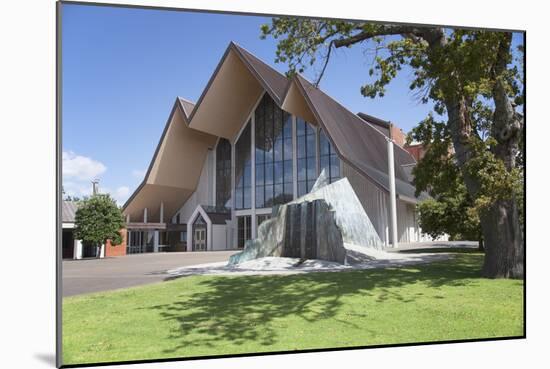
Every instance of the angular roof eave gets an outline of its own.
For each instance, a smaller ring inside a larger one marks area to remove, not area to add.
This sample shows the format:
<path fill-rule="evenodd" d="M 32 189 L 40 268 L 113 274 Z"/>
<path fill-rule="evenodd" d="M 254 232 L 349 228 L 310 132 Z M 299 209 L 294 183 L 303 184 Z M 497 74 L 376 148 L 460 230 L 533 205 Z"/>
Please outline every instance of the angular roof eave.
<path fill-rule="evenodd" d="M 289 79 L 256 57 L 238 44 L 231 42 L 231 45 L 241 58 L 241 59 L 262 85 L 262 86 L 278 104 L 280 106 L 283 101 L 290 84 Z"/>
<path fill-rule="evenodd" d="M 231 41 L 211 76 L 206 86 L 201 94 L 188 118 L 188 124 L 191 123 L 202 102 L 207 94 L 212 84 L 216 78 L 229 53 L 233 51 L 262 86 L 276 102 L 280 105 L 284 97 L 287 87 L 288 82 L 287 78 L 257 58 L 245 49 Z"/>
<path fill-rule="evenodd" d="M 189 116 L 187 110 L 194 108 L 194 104 L 188 100 L 184 99 L 180 97 L 177 97 L 174 103 L 170 114 L 166 122 L 162 133 L 154 153 L 152 159 L 149 164 L 148 168 L 141 183 L 132 194 L 126 201 L 122 207 L 123 212 L 140 191 L 146 184 L 152 169 L 159 153 L 161 145 L 164 140 L 175 113 L 178 108 L 181 110 L 182 116 L 187 125 L 189 121 Z"/>

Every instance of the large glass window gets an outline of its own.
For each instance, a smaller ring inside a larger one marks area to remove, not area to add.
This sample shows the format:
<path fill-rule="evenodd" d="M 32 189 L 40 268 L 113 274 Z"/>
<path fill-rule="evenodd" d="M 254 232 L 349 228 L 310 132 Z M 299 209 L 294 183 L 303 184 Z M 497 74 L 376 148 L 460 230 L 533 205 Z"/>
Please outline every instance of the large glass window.
<path fill-rule="evenodd" d="M 329 178 L 329 183 L 332 183 L 340 178 L 340 162 L 339 158 L 330 141 L 323 131 L 320 129 L 319 138 L 320 164 L 320 168 L 321 172 L 324 168 L 326 174 Z"/>
<path fill-rule="evenodd" d="M 159 231 L 159 237 L 158 241 L 159 245 L 160 245 L 164 246 L 168 244 L 167 236 L 167 232 L 165 231 Z"/>
<path fill-rule="evenodd" d="M 255 112 L 255 138 L 256 208 L 270 207 L 276 204 L 283 204 L 293 199 L 292 142 L 292 122 L 291 115 L 279 108 L 269 95 L 265 93 Z"/>
<path fill-rule="evenodd" d="M 243 248 L 246 242 L 246 241 L 251 239 L 251 217 L 252 216 L 249 215 L 245 216 L 239 216 L 237 217 L 238 225 L 238 248 Z"/>
<path fill-rule="evenodd" d="M 220 137 L 216 150 L 216 205 L 222 207 L 230 207 L 231 193 L 231 143 L 226 139 Z"/>
<path fill-rule="evenodd" d="M 269 214 L 264 214 L 260 215 L 257 215 L 257 227 L 258 227 L 265 221 L 271 218 L 271 215 Z"/>
<path fill-rule="evenodd" d="M 317 178 L 316 149 L 316 135 L 314 126 L 297 117 L 296 124 L 297 154 L 297 174 L 298 196 L 301 196 L 309 192 L 313 186 Z"/>
<path fill-rule="evenodd" d="M 153 252 L 154 250 L 154 231 L 128 231 L 127 248 L 127 253 L 130 254 L 134 253 Z"/>
<path fill-rule="evenodd" d="M 251 208 L 251 159 L 251 136 L 250 121 L 249 121 L 238 140 L 235 149 L 235 160 L 236 164 L 235 169 L 235 209 L 247 209 Z"/>

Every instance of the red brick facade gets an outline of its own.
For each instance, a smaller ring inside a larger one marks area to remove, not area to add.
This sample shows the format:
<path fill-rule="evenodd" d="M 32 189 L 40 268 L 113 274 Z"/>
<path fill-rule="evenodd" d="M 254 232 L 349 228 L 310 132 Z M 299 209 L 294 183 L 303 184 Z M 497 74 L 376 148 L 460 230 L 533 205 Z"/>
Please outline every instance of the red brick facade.
<path fill-rule="evenodd" d="M 118 245 L 112 245 L 109 239 L 107 242 L 105 246 L 105 257 L 119 256 L 123 256 L 126 255 L 127 234 L 127 230 L 123 228 L 120 232 L 120 233 L 123 239 L 122 243 Z"/>
<path fill-rule="evenodd" d="M 402 147 L 405 145 L 406 141 L 406 134 L 400 128 L 393 124 L 390 124 L 390 136 L 394 141 L 396 144 Z"/>
<path fill-rule="evenodd" d="M 424 146 L 421 144 L 414 144 L 416 145 L 405 146 L 404 148 L 414 157 L 417 162 L 421 159 L 422 159 L 426 151 Z"/>

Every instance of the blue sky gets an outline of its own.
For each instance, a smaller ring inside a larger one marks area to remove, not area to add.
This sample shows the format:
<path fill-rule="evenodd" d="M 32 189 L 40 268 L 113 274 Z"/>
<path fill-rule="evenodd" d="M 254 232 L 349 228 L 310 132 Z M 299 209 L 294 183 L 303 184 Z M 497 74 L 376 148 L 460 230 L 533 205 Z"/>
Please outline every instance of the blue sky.
<path fill-rule="evenodd" d="M 281 72 L 286 71 L 286 66 L 274 63 L 276 43 L 272 38 L 260 40 L 260 25 L 271 21 L 264 17 L 91 6 L 63 4 L 62 37 L 63 119 L 62 138 L 64 175 L 63 184 L 66 194 L 82 196 L 90 192 L 92 178 L 99 178 L 101 190 L 112 193 L 121 205 L 140 183 L 152 157 L 176 96 L 180 96 L 193 101 L 197 100 L 230 41 L 236 42 Z M 371 99 L 362 97 L 359 88 L 367 79 L 370 59 L 365 57 L 361 48 L 352 48 L 347 50 L 338 50 L 333 56 L 321 85 L 322 89 L 353 112 L 362 111 L 395 123 L 407 132 L 430 112 L 432 106 L 420 104 L 409 90 L 410 70 L 405 69 L 391 84 L 384 98 Z M 313 79 L 317 72 L 313 69 L 305 72 L 306 77 Z"/>

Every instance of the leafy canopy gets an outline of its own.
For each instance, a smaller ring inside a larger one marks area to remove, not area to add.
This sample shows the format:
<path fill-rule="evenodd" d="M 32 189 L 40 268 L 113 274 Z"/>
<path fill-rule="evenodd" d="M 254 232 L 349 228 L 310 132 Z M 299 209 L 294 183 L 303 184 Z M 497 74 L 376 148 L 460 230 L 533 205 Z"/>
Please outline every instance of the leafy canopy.
<path fill-rule="evenodd" d="M 503 57 L 505 68 L 499 67 L 502 62 L 502 45 L 510 45 L 511 33 L 479 30 L 451 29 L 332 20 L 279 17 L 261 27 L 261 38 L 271 36 L 278 40 L 275 62 L 288 64 L 289 70 L 288 74 L 301 73 L 321 59 L 325 65 L 317 79 L 318 85 L 329 61 L 332 49 L 358 46 L 372 52 L 372 66 L 365 77 L 367 81 L 360 87 L 361 95 L 372 98 L 383 97 L 390 82 L 406 67 L 411 71 L 410 89 L 424 103 L 433 102 L 436 115 L 446 117 L 448 106 L 455 106 L 454 102 L 462 102 L 466 107 L 464 113 L 466 127 L 456 127 L 457 122 L 439 122 L 431 115 L 417 125 L 412 134 L 414 139 L 430 148 L 429 153 L 419 164 L 415 171 L 417 192 L 428 190 L 442 198 L 451 194 L 449 188 L 456 192 L 455 204 L 461 204 L 460 210 L 466 205 L 477 212 L 482 211 L 499 199 L 507 199 L 521 191 L 523 167 L 507 168 L 504 162 L 495 155 L 496 147 L 503 139 L 494 125 L 494 91 L 498 81 L 504 82 L 506 95 L 515 110 L 523 104 L 523 77 L 513 57 L 524 52 L 521 46 L 515 55 L 509 47 Z M 459 158 L 453 154 L 452 128 L 458 129 L 461 143 L 466 148 Z M 464 177 L 474 180 L 477 186 L 468 188 L 471 199 L 465 198 Z M 521 149 L 516 162 L 523 163 Z"/>
<path fill-rule="evenodd" d="M 80 202 L 75 215 L 75 237 L 88 244 L 98 245 L 103 243 L 110 239 L 113 245 L 117 245 L 122 242 L 122 238 L 119 232 L 124 226 L 124 221 L 122 213 L 115 201 L 107 194 L 96 194 Z"/>

